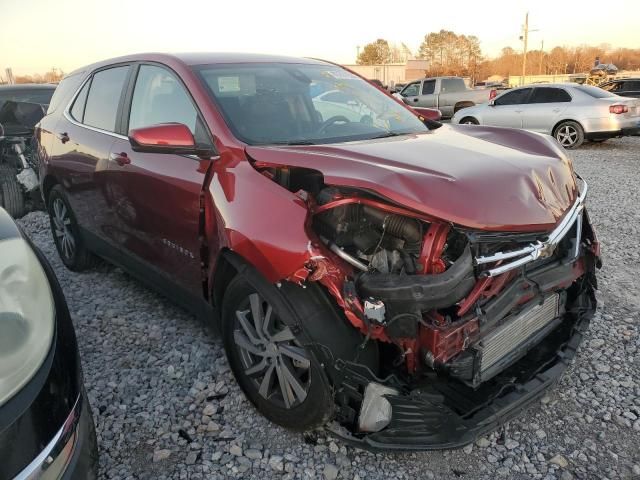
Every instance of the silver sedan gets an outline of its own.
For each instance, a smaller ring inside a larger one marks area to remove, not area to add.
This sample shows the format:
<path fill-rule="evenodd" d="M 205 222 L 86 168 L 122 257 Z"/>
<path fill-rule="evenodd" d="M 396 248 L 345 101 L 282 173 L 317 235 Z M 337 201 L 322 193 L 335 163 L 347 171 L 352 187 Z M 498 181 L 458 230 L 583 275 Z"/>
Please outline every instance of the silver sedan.
<path fill-rule="evenodd" d="M 451 123 L 499 126 L 521 128 L 554 136 L 564 148 L 573 148 L 582 144 L 585 139 L 598 142 L 614 137 L 640 134 L 640 100 L 618 96 L 597 87 L 570 83 L 557 84 L 531 85 L 517 88 L 504 92 L 488 104 L 478 105 L 460 110 L 453 117 Z"/>

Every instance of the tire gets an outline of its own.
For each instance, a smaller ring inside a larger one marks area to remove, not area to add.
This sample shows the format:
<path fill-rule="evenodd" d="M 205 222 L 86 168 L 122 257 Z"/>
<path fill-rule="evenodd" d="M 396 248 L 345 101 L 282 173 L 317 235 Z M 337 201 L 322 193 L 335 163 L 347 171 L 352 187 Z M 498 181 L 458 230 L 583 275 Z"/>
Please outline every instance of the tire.
<path fill-rule="evenodd" d="M 580 124 L 574 121 L 564 121 L 557 125 L 554 130 L 553 135 L 560 144 L 560 145 L 566 149 L 571 149 L 579 147 L 584 141 L 584 131 Z"/>
<path fill-rule="evenodd" d="M 330 377 L 320 361 L 310 347 L 320 345 L 331 351 L 333 357 L 343 357 L 348 351 L 352 356 L 362 342 L 360 334 L 337 315 L 316 285 L 309 285 L 306 290 L 290 284 L 279 289 L 265 282 L 250 281 L 242 274 L 238 274 L 230 283 L 225 293 L 222 309 L 222 337 L 230 367 L 239 385 L 249 400 L 261 414 L 273 422 L 291 430 L 306 431 L 323 425 L 332 418 L 334 409 L 333 390 Z M 264 319 L 267 326 L 258 330 L 254 321 L 255 317 Z M 315 330 L 322 329 L 320 333 L 305 328 L 305 322 L 317 324 Z M 297 384 L 289 383 L 283 379 L 294 378 Z"/>
<path fill-rule="evenodd" d="M 464 117 L 464 118 L 460 120 L 459 124 L 466 124 L 475 125 L 479 125 L 479 121 L 474 117 Z"/>
<path fill-rule="evenodd" d="M 4 208 L 13 218 L 21 218 L 26 212 L 25 197 L 20 184 L 17 180 L 16 175 L 17 173 L 15 169 L 6 165 L 0 165 L 0 206 Z"/>
<path fill-rule="evenodd" d="M 91 253 L 86 247 L 80 233 L 76 218 L 64 192 L 63 188 L 59 185 L 55 185 L 49 193 L 47 204 L 50 220 L 50 225 L 55 245 L 61 259 L 67 268 L 73 271 L 83 271 L 94 267 L 98 262 L 98 258 Z"/>

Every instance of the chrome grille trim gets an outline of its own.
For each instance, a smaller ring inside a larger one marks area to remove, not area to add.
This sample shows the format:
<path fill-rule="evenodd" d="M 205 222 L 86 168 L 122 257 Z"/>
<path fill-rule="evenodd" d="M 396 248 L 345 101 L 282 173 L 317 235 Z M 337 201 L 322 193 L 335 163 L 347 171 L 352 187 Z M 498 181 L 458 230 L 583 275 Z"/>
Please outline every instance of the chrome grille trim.
<path fill-rule="evenodd" d="M 521 249 L 504 252 L 498 252 L 491 255 L 475 257 L 475 265 L 482 265 L 510 259 L 516 260 L 495 267 L 482 272 L 481 275 L 487 277 L 493 277 L 514 269 L 531 262 L 549 255 L 566 235 L 577 221 L 578 223 L 578 238 L 580 238 L 584 205 L 588 189 L 587 183 L 580 177 L 575 175 L 582 183 L 582 188 L 580 194 L 573 205 L 559 224 L 547 237 L 544 241 L 537 241 Z M 579 241 L 577 241 L 574 253 L 574 258 L 578 257 L 579 251 Z"/>
<path fill-rule="evenodd" d="M 480 373 L 484 372 L 496 363 L 515 348 L 559 316 L 559 294 L 555 293 L 546 297 L 543 303 L 532 306 L 483 338 L 480 359 Z"/>

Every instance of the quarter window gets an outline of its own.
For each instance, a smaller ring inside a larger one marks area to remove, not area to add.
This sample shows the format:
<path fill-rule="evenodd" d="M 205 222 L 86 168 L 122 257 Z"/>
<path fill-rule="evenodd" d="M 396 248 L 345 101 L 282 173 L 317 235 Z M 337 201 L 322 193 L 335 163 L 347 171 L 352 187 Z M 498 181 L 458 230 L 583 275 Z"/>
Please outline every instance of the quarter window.
<path fill-rule="evenodd" d="M 522 89 L 514 90 L 506 93 L 499 97 L 495 100 L 494 104 L 499 106 L 504 105 L 514 105 L 521 104 L 525 103 L 532 89 L 530 88 L 524 88 Z"/>
<path fill-rule="evenodd" d="M 82 123 L 87 95 L 91 81 L 87 81 L 77 96 L 72 107 L 70 111 L 71 117 L 75 120 Z"/>
<path fill-rule="evenodd" d="M 111 132 L 115 131 L 118 108 L 123 89 L 129 68 L 128 66 L 122 66 L 100 71 L 94 74 L 88 94 L 86 104 L 83 121 L 84 124 Z"/>
<path fill-rule="evenodd" d="M 199 121 L 197 112 L 189 96 L 179 80 L 165 68 L 151 65 L 142 65 L 138 74 L 132 100 L 129 122 L 129 130 L 149 126 L 166 123 L 180 123 L 186 125 L 199 143 L 207 143 L 207 137 Z"/>
<path fill-rule="evenodd" d="M 571 98 L 569 94 L 564 90 L 559 88 L 539 87 L 534 89 L 532 96 L 528 103 L 549 103 L 570 102 Z"/>

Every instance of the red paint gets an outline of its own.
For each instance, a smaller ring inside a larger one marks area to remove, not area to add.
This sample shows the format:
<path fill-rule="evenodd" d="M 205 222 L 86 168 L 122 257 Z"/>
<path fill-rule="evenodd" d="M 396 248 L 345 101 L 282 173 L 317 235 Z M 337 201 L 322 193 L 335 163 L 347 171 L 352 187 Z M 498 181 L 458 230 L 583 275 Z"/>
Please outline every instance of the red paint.
<path fill-rule="evenodd" d="M 421 107 L 409 107 L 413 110 L 420 116 L 427 120 L 438 121 L 440 120 L 442 116 L 440 110 L 436 109 Z"/>
<path fill-rule="evenodd" d="M 271 282 L 288 280 L 301 284 L 316 280 L 329 292 L 352 325 L 375 340 L 391 341 L 382 326 L 365 323 L 361 299 L 344 293 L 346 281 L 353 279 L 353 268 L 322 245 L 309 227 L 311 215 L 349 203 L 360 203 L 430 223 L 419 258 L 425 274 L 444 270 L 441 254 L 451 225 L 489 231 L 550 231 L 575 200 L 577 190 L 570 161 L 550 139 L 529 132 L 487 127 L 461 128 L 447 125 L 424 134 L 329 145 L 278 147 L 248 146 L 234 136 L 191 66 L 218 63 L 291 62 L 290 58 L 202 53 L 176 56 L 157 54 L 135 55 L 98 63 L 77 71 L 81 77 L 107 65 L 149 62 L 164 66 L 182 81 L 214 139 L 219 159 L 198 159 L 174 153 L 144 153 L 133 149 L 128 134 L 137 145 L 193 147 L 195 141 L 186 127 L 174 123 L 112 134 L 89 129 L 68 120 L 63 113 L 71 98 L 40 122 L 36 135 L 42 164 L 41 179 L 63 184 L 77 218 L 84 229 L 129 258 L 137 260 L 189 292 L 208 299 L 221 252 L 232 250 Z M 378 196 L 376 201 L 356 194 L 319 206 L 281 187 L 256 169 L 265 166 L 302 167 L 322 172 L 326 184 L 358 188 Z M 416 370 L 418 349 L 427 348 L 442 362 L 459 352 L 477 331 L 477 320 L 449 325 L 433 311 L 437 326 L 421 326 L 419 339 L 399 339 L 410 373 Z M 497 293 L 508 279 L 483 279 L 458 307 L 461 314 L 468 313 L 478 299 Z M 436 113 L 418 110 L 413 113 L 429 118 Z M 56 135 L 64 131 L 69 139 L 63 144 Z M 130 159 L 129 163 L 116 161 L 118 156 Z M 313 59 L 296 62 L 323 63 Z M 576 277 L 585 270 L 576 267 Z"/>
<path fill-rule="evenodd" d="M 446 266 L 441 256 L 447 240 L 447 236 L 450 230 L 450 225 L 442 223 L 433 223 L 429 228 L 425 235 L 417 264 L 421 267 L 420 271 L 425 274 L 437 274 L 445 271 Z"/>
<path fill-rule="evenodd" d="M 158 146 L 195 147 L 195 141 L 189 128 L 182 124 L 175 123 L 150 126 L 129 131 L 129 137 L 132 142 L 141 146 Z"/>

